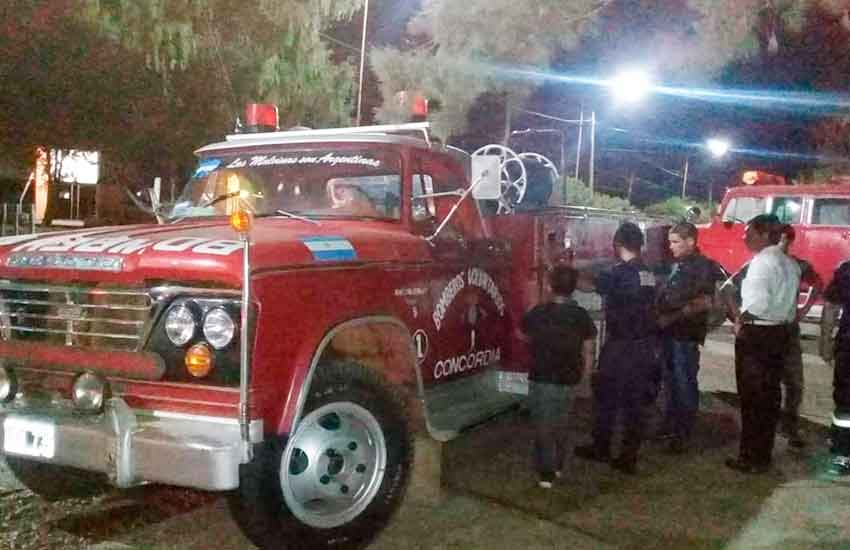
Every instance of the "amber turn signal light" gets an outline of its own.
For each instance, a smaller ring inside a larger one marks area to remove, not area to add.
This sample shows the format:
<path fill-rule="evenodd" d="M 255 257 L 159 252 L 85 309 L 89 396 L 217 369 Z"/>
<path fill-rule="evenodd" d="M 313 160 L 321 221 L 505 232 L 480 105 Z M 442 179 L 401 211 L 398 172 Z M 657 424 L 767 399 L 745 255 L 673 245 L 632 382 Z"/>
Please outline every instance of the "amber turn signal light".
<path fill-rule="evenodd" d="M 190 375 L 196 378 L 203 378 L 209 375 L 213 367 L 213 357 L 210 349 L 206 344 L 200 343 L 189 348 L 186 353 L 185 360 L 185 366 Z"/>
<path fill-rule="evenodd" d="M 229 221 L 232 228 L 239 233 L 245 233 L 249 232 L 252 226 L 252 217 L 249 211 L 243 210 L 237 210 L 230 215 Z"/>

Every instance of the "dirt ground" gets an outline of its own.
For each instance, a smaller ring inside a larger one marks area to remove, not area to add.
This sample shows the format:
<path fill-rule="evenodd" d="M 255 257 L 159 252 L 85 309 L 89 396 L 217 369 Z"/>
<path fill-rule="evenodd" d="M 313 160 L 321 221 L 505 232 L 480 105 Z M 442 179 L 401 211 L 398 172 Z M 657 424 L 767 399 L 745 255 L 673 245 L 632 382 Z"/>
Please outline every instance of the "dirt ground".
<path fill-rule="evenodd" d="M 520 410 L 511 411 L 467 433 L 445 447 L 445 499 L 429 505 L 408 497 L 389 527 L 370 545 L 370 550 L 411 549 L 700 549 L 850 549 L 850 484 L 837 483 L 824 475 L 828 457 L 825 444 L 830 368 L 807 354 L 807 387 L 804 428 L 809 445 L 802 451 L 791 450 L 783 438 L 777 438 L 774 472 L 763 476 L 745 476 L 724 468 L 723 461 L 737 449 L 738 424 L 729 339 L 719 335 L 706 345 L 701 364 L 702 403 L 694 448 L 682 456 L 667 455 L 661 442 L 649 442 L 643 450 L 637 476 L 627 476 L 602 465 L 573 459 L 555 487 L 548 491 L 537 488 L 529 466 L 530 432 L 526 415 Z M 171 549 L 252 549 L 229 517 L 223 496 L 157 486 L 49 505 L 19 486 L 0 461 L 0 549 L 28 550 L 53 548 L 166 550 Z M 589 432 L 591 403 L 586 396 L 578 400 L 572 423 L 573 443 L 584 443 Z"/>

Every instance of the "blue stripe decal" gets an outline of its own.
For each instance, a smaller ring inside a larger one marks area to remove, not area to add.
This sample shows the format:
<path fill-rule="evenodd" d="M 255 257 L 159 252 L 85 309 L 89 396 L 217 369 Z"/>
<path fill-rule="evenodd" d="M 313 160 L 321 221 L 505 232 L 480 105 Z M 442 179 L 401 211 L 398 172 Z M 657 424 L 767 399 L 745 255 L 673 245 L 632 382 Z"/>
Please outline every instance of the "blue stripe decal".
<path fill-rule="evenodd" d="M 301 240 L 310 251 L 315 261 L 352 261 L 357 259 L 356 251 L 350 241 L 342 237 L 331 236 L 325 237 L 318 237 L 304 237 Z"/>

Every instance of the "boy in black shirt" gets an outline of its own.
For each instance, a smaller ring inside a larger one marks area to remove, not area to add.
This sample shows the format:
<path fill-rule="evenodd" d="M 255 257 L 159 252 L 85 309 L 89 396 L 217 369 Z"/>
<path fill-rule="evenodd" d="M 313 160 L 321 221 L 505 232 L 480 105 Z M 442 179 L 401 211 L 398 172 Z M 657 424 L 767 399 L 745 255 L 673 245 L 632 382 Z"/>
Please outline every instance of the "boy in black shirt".
<path fill-rule="evenodd" d="M 571 267 L 558 265 L 549 273 L 549 283 L 554 296 L 550 301 L 536 306 L 523 317 L 520 328 L 530 344 L 533 361 L 529 374 L 529 403 L 535 428 L 534 451 L 535 467 L 539 475 L 539 487 L 551 488 L 554 478 L 560 476 L 565 454 L 566 420 L 575 393 L 574 388 L 580 381 L 584 372 L 590 369 L 593 363 L 596 329 L 587 311 L 575 304 L 570 298 L 576 286 L 577 272 Z"/>

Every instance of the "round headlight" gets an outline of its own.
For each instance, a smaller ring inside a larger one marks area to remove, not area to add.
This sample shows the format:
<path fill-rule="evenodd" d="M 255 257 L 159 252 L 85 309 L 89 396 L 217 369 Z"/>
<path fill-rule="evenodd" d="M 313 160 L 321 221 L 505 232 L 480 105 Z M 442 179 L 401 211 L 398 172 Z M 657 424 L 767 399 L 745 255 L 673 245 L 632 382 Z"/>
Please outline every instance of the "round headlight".
<path fill-rule="evenodd" d="M 203 324 L 203 331 L 205 339 L 216 349 L 221 349 L 227 346 L 233 339 L 235 332 L 236 325 L 233 319 L 227 311 L 220 307 L 212 308 L 206 315 Z"/>
<path fill-rule="evenodd" d="M 0 402 L 7 402 L 13 400 L 17 392 L 17 380 L 12 370 L 4 367 L 5 368 L 0 368 Z"/>
<path fill-rule="evenodd" d="M 106 383 L 104 379 L 97 375 L 92 373 L 83 373 L 76 378 L 73 385 L 72 396 L 74 402 L 78 408 L 88 411 L 99 411 L 102 407 L 104 402 L 106 391 Z"/>
<path fill-rule="evenodd" d="M 173 308 L 167 313 L 165 321 L 165 331 L 170 341 L 177 346 L 182 346 L 188 343 L 194 336 L 196 329 L 196 321 L 195 316 L 191 310 L 184 303 Z"/>

